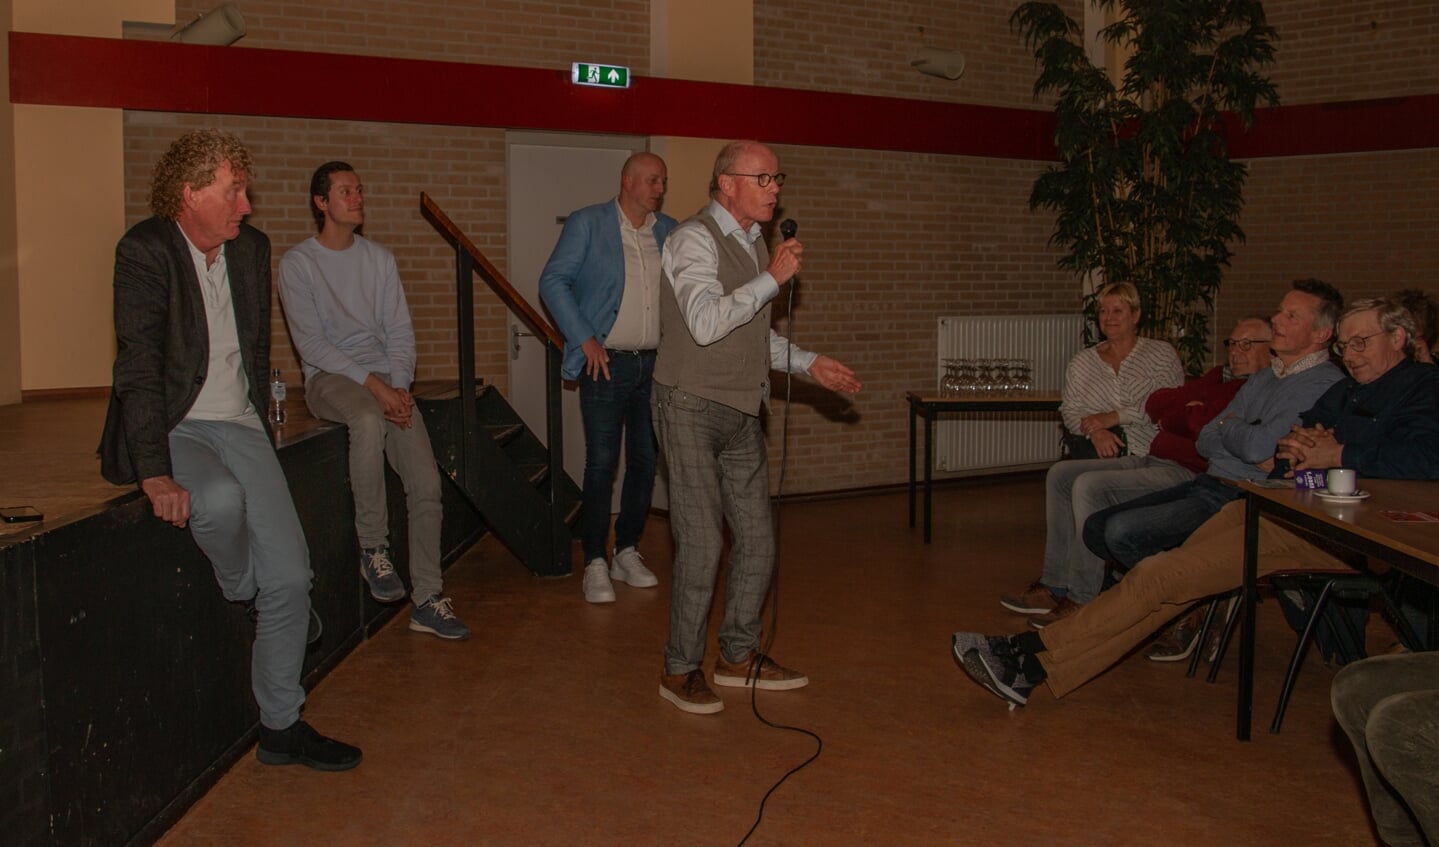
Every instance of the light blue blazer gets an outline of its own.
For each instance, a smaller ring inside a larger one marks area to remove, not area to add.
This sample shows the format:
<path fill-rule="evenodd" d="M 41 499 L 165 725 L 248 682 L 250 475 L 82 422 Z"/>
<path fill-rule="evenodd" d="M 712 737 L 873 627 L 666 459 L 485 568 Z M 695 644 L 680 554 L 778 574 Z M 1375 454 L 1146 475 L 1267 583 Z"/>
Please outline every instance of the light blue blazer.
<path fill-rule="evenodd" d="M 561 372 L 564 380 L 578 379 L 586 361 L 580 345 L 592 336 L 603 345 L 616 320 L 624 290 L 624 254 L 620 239 L 619 211 L 615 199 L 578 210 L 567 218 L 558 241 L 540 276 L 538 292 L 566 340 Z M 656 212 L 653 233 L 660 250 L 667 235 L 677 224 L 674 218 Z"/>

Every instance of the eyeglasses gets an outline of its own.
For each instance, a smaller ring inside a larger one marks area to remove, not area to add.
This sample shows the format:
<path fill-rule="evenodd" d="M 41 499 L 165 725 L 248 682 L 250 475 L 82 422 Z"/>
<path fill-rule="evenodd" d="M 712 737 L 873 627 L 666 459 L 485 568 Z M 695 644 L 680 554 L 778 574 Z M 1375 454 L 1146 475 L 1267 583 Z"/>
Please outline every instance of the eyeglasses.
<path fill-rule="evenodd" d="M 1337 341 L 1331 346 L 1336 355 L 1343 356 L 1348 349 L 1352 349 L 1356 352 L 1361 353 L 1365 351 L 1368 345 L 1368 340 L 1375 337 L 1388 334 L 1389 331 L 1381 331 L 1365 336 L 1357 336 L 1352 338 L 1348 341 Z"/>
<path fill-rule="evenodd" d="M 1226 339 L 1223 343 L 1226 348 L 1233 348 L 1237 347 L 1241 352 L 1248 352 L 1255 344 L 1268 344 L 1271 339 Z"/>
<path fill-rule="evenodd" d="M 742 173 L 724 172 L 728 175 L 735 177 L 752 177 L 756 179 L 757 183 L 760 188 L 765 188 L 773 181 L 777 186 L 782 187 L 786 181 L 787 175 L 782 172 L 773 174 L 763 173 L 752 174 L 746 173 Z"/>

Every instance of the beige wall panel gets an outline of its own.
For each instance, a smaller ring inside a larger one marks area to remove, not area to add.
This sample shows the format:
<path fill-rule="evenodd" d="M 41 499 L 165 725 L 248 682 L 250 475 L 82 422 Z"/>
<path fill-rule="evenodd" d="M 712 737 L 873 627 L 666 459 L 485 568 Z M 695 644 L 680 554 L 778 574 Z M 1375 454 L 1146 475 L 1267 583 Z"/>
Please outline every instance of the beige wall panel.
<path fill-rule="evenodd" d="M 9 100 L 9 69 L 8 37 L 0 45 L 0 90 L 6 94 L 0 104 L 0 405 L 17 403 L 21 399 L 19 319 L 19 280 L 17 262 L 15 187 L 14 124 L 14 109 Z M 9 26 L 13 8 L 12 0 L 0 0 L 0 18 Z"/>
<path fill-rule="evenodd" d="M 174 22 L 175 0 L 12 0 L 14 9 L 13 28 L 19 31 L 102 37 L 120 37 L 122 20 L 167 23 Z M 214 0 L 211 6 L 218 5 L 221 0 Z"/>
<path fill-rule="evenodd" d="M 123 231 L 122 197 L 124 192 L 122 119 L 120 111 L 18 105 L 15 109 L 15 127 L 18 263 L 20 290 L 22 388 L 27 390 L 109 386 L 114 347 L 111 301 L 114 244 Z"/>
<path fill-rule="evenodd" d="M 14 166 L 15 190 L 0 193 L 14 199 L 15 243 L 3 252 L 5 264 L 14 263 L 13 280 L 0 271 L 0 305 L 10 316 L 0 316 L 0 384 L 0 402 L 5 402 L 11 382 L 26 390 L 108 386 L 114 349 L 110 289 L 114 242 L 123 228 L 123 140 L 121 112 L 112 110 L 7 105 L 14 127 L 4 135 L 14 146 L 4 160 Z M 13 0 L 10 20 L 18 31 L 119 38 L 122 20 L 172 23 L 174 3 L 157 0 Z M 19 322 L 18 332 L 5 332 L 7 319 Z"/>
<path fill-rule="evenodd" d="M 655 74 L 666 78 L 698 80 L 748 85 L 754 82 L 754 3 L 750 0 L 696 3 L 691 0 L 655 0 L 652 4 L 652 52 Z"/>

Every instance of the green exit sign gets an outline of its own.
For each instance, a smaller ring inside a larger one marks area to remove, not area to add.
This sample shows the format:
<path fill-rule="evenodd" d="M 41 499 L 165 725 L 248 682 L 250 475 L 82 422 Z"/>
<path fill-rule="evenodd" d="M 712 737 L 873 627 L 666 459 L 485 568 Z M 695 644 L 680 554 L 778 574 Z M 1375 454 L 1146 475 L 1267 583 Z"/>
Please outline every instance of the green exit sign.
<path fill-rule="evenodd" d="M 630 72 L 628 67 L 585 63 L 573 63 L 572 68 L 572 83 L 579 85 L 619 88 L 629 88 Z"/>

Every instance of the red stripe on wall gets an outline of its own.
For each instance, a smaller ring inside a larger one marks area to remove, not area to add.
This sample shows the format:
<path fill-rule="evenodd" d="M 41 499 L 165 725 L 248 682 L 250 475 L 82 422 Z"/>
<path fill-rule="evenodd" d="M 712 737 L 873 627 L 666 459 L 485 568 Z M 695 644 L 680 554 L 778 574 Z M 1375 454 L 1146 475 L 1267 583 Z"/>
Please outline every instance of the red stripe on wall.
<path fill-rule="evenodd" d="M 775 143 L 1037 160 L 1054 159 L 1052 113 L 1043 111 L 635 76 L 630 89 L 616 90 L 571 85 L 568 71 L 292 51 L 210 46 L 13 32 L 9 34 L 11 103 L 270 116 L 708 138 L 752 137 Z M 1261 109 L 1251 131 L 1231 124 L 1231 152 L 1238 158 L 1342 153 L 1439 147 L 1439 95 Z M 317 99 L 304 80 L 340 76 L 350 83 Z"/>

